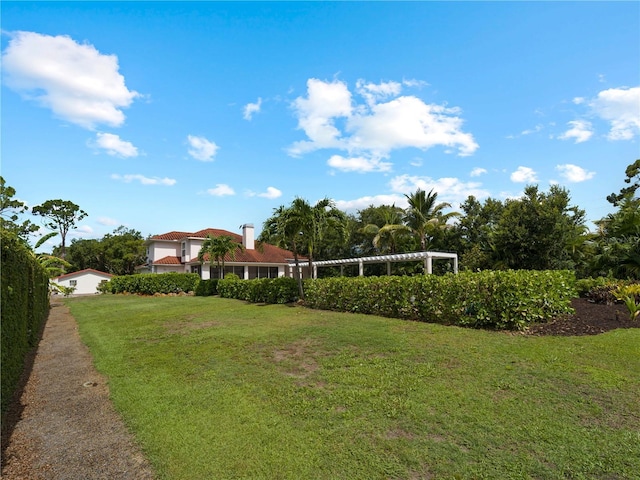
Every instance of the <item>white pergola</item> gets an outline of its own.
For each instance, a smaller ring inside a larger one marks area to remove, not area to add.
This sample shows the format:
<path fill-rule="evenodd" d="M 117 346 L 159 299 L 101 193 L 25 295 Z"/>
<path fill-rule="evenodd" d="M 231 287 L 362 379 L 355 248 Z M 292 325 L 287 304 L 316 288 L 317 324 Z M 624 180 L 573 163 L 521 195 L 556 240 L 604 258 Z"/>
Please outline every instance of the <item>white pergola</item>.
<path fill-rule="evenodd" d="M 424 261 L 425 269 L 428 274 L 432 273 L 433 259 L 448 259 L 453 260 L 453 269 L 454 273 L 458 273 L 458 255 L 455 253 L 428 251 L 422 252 L 416 252 L 375 256 L 333 260 L 328 260 L 313 262 L 313 267 L 312 278 L 317 278 L 317 268 L 328 266 L 341 266 L 341 275 L 343 272 L 342 267 L 345 265 L 359 265 L 359 276 L 364 276 L 364 263 L 387 263 L 387 274 L 391 275 L 391 263 L 395 262 L 418 261 Z M 309 262 L 301 262 L 299 265 L 300 269 L 304 268 L 309 266 Z M 295 263 L 289 263 L 291 273 L 295 268 Z"/>

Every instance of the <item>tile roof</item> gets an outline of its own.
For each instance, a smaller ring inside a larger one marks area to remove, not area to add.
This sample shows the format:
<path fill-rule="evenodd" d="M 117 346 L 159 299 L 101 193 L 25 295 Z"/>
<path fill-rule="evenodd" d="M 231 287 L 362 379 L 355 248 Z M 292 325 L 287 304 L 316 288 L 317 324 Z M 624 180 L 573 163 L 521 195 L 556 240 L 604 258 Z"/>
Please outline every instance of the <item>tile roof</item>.
<path fill-rule="evenodd" d="M 154 265 L 181 265 L 181 261 L 179 257 L 171 256 L 166 256 L 153 262 Z"/>
<path fill-rule="evenodd" d="M 236 263 L 267 263 L 288 264 L 293 258 L 293 252 L 262 242 L 255 241 L 255 249 L 242 251 L 238 249 L 235 253 L 235 259 L 232 259 L 230 255 L 225 255 L 225 263 L 231 262 Z M 242 235 L 220 229 L 207 228 L 192 233 L 175 231 L 150 237 L 149 241 L 158 240 L 180 240 L 184 238 L 205 238 L 209 235 L 214 236 L 228 236 L 232 238 L 241 245 L 242 243 Z M 179 257 L 165 257 L 153 262 L 154 264 L 175 265 L 181 264 Z M 198 263 L 197 258 L 188 263 Z M 307 260 L 306 257 L 299 256 L 300 260 Z M 207 261 L 209 257 L 205 257 Z"/>
<path fill-rule="evenodd" d="M 100 275 L 109 277 L 113 277 L 113 275 L 108 273 L 88 268 L 90 269 L 84 269 L 79 271 L 73 272 L 66 274 L 64 274 L 54 278 L 54 280 L 59 280 L 87 273 L 92 273 Z"/>

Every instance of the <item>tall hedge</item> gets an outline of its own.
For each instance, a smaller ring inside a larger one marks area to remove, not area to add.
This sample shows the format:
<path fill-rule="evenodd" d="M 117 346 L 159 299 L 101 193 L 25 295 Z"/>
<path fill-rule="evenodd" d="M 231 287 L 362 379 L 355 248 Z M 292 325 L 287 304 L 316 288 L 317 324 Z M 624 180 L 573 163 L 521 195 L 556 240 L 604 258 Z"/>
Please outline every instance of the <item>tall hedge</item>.
<path fill-rule="evenodd" d="M 142 274 L 118 276 L 112 278 L 101 290 L 113 293 L 127 293 L 147 295 L 152 295 L 158 293 L 163 294 L 189 292 L 195 292 L 199 279 L 199 275 L 195 273 L 166 273 L 162 274 Z"/>
<path fill-rule="evenodd" d="M 4 414 L 24 368 L 25 357 L 30 350 L 38 344 L 40 330 L 49 312 L 48 276 L 31 251 L 10 232 L 2 230 L 0 234 L 1 250 L 1 280 L 0 284 L 1 330 L 1 408 Z"/>
<path fill-rule="evenodd" d="M 312 308 L 364 313 L 430 322 L 475 327 L 506 329 L 523 329 L 531 322 L 546 321 L 558 315 L 573 312 L 569 301 L 576 295 L 574 273 L 567 271 L 499 271 L 466 272 L 441 276 L 431 275 L 407 277 L 345 277 L 305 280 L 305 303 Z"/>

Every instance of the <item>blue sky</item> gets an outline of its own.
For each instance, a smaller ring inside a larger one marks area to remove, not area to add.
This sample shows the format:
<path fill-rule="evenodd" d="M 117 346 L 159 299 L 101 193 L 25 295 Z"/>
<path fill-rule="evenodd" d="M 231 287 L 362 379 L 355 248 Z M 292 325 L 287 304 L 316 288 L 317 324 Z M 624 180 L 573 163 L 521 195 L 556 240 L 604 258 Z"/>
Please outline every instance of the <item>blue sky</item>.
<path fill-rule="evenodd" d="M 49 199 L 72 200 L 89 214 L 70 238 L 100 238 L 122 224 L 146 235 L 213 227 L 238 232 L 241 224 L 254 223 L 258 232 L 275 208 L 299 196 L 313 202 L 327 196 L 348 212 L 383 203 L 404 206 L 404 195 L 419 188 L 438 191 L 439 199 L 457 205 L 471 194 L 482 199 L 516 197 L 532 182 L 545 191 L 555 182 L 569 189 L 573 203 L 586 210 L 590 222 L 612 211 L 604 197 L 622 187 L 625 167 L 640 156 L 640 2 L 352 2 L 231 2 L 68 2 L 1 2 L 2 48 L 1 174 L 30 207 Z"/>

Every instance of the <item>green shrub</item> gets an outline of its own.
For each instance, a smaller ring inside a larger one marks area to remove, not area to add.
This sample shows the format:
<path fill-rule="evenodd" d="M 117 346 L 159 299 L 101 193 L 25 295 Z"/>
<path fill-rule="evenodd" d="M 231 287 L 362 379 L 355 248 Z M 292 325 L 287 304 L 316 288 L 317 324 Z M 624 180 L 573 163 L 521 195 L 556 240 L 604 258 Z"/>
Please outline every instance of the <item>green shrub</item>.
<path fill-rule="evenodd" d="M 109 286 L 104 288 L 109 290 L 113 294 L 126 293 L 146 295 L 191 292 L 195 291 L 197 285 L 199 280 L 199 275 L 195 273 L 165 273 L 163 274 L 142 274 L 119 276 L 114 277 L 108 282 Z"/>
<path fill-rule="evenodd" d="M 1 279 L 0 283 L 1 315 L 0 324 L 1 336 L 1 409 L 4 414 L 24 368 L 25 357 L 29 350 L 37 345 L 41 328 L 46 320 L 49 309 L 49 279 L 46 272 L 32 253 L 16 236 L 1 229 L 0 234 L 1 252 Z"/>
<path fill-rule="evenodd" d="M 232 277 L 228 274 L 224 279 L 219 281 L 218 286 L 218 292 L 222 297 L 239 299 L 254 303 L 285 304 L 297 300 L 297 284 L 294 278 L 287 277 L 254 279 L 250 280 L 241 280 L 236 276 Z"/>
<path fill-rule="evenodd" d="M 211 296 L 218 294 L 217 284 L 218 286 L 218 279 L 209 279 L 207 280 L 200 280 L 197 285 L 195 291 L 195 296 Z"/>
<path fill-rule="evenodd" d="M 524 329 L 528 323 L 548 320 L 560 314 L 571 312 L 570 300 L 575 294 L 573 273 L 566 271 L 484 271 L 480 272 L 465 272 L 440 276 L 430 275 L 407 277 L 370 277 L 314 279 L 305 281 L 305 303 L 313 308 L 363 313 L 430 322 L 475 327 L 507 329 Z"/>

